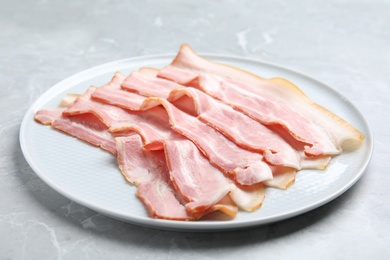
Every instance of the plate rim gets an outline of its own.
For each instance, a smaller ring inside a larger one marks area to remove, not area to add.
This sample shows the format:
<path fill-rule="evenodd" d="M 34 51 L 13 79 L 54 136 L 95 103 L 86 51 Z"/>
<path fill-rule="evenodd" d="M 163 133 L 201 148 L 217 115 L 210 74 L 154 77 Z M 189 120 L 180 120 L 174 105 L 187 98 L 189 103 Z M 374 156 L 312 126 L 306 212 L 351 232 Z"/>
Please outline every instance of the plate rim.
<path fill-rule="evenodd" d="M 37 110 L 42 108 L 42 102 L 51 100 L 62 92 L 75 86 L 75 82 L 81 82 L 86 80 L 85 77 L 89 75 L 88 80 L 109 72 L 105 69 L 115 64 L 115 67 L 129 67 L 129 64 L 139 61 L 154 59 L 172 59 L 177 53 L 161 54 L 145 55 L 116 60 L 89 68 L 74 74 L 64 79 L 53 85 L 41 94 L 33 103 L 26 112 L 22 120 L 19 132 L 19 142 L 24 157 L 29 165 L 37 176 L 44 182 L 54 190 L 63 196 L 81 205 L 108 217 L 140 226 L 160 229 L 180 231 L 203 232 L 226 231 L 248 228 L 272 223 L 297 216 L 317 208 L 337 198 L 351 188 L 364 174 L 371 160 L 374 146 L 373 133 L 366 119 L 357 107 L 347 98 L 335 89 L 310 76 L 292 69 L 273 63 L 246 57 L 232 55 L 205 53 L 200 53 L 200 55 L 211 60 L 215 59 L 224 60 L 237 60 L 243 62 L 249 62 L 288 72 L 313 82 L 338 96 L 344 102 L 356 112 L 361 124 L 363 125 L 366 131 L 365 136 L 365 141 L 367 144 L 367 155 L 358 173 L 344 185 L 334 193 L 317 201 L 286 213 L 271 216 L 256 220 L 216 221 L 181 221 L 157 219 L 150 217 L 130 216 L 126 216 L 117 212 L 108 211 L 91 203 L 82 200 L 62 188 L 43 174 L 40 174 L 35 162 L 30 155 L 25 138 L 26 128 L 30 120 L 35 120 L 31 116 L 35 114 Z"/>

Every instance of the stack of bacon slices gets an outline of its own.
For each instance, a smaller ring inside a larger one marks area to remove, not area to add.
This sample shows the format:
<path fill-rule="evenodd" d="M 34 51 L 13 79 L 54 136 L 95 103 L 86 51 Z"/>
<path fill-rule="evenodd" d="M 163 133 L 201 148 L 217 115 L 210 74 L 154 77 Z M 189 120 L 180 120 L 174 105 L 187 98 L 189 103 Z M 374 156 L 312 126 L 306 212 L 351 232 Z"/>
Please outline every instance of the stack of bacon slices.
<path fill-rule="evenodd" d="M 198 55 L 185 43 L 171 64 L 161 69 L 142 68 L 126 76 L 116 73 L 110 82 L 99 88 L 89 87 L 84 94 L 67 96 L 58 108 L 38 111 L 34 117 L 37 121 L 106 150 L 116 156 L 122 174 L 129 182 L 137 186 L 137 194 L 153 217 L 176 220 L 197 220 L 211 212 L 220 211 L 232 219 L 239 210 L 252 211 L 260 207 L 264 198 L 264 187 L 288 188 L 294 181 L 296 172 L 301 169 L 325 169 L 332 157 L 341 153 L 343 149 L 356 149 L 365 137 L 360 132 L 341 118 L 310 100 L 298 87 L 282 78 L 264 79 L 240 69 L 206 60 Z"/>

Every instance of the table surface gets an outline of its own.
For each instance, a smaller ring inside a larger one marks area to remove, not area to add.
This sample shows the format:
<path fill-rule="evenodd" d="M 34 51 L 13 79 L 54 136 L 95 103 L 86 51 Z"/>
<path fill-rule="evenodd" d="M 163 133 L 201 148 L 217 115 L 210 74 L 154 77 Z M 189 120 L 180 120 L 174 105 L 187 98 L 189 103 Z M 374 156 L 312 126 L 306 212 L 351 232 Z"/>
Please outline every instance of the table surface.
<path fill-rule="evenodd" d="M 247 259 L 252 258 L 315 259 L 384 259 L 390 257 L 390 194 L 390 173 L 390 141 L 388 112 L 390 101 L 390 2 L 373 0 L 315 1 L 174 1 L 90 1 L 17 1 L 10 2 L 0 1 L 0 82 L 0 132 L 1 136 L 0 161 L 0 259 L 150 259 L 184 258 L 189 259 Z M 39 96 L 56 83 L 67 77 L 91 67 L 119 59 L 153 54 L 174 53 L 184 41 L 200 52 L 240 56 L 278 64 L 305 73 L 334 88 L 352 102 L 361 112 L 368 122 L 374 135 L 374 153 L 365 174 L 352 188 L 330 203 L 304 214 L 284 221 L 240 231 L 199 233 L 164 231 L 137 226 L 108 218 L 67 199 L 52 189 L 37 176 L 23 157 L 18 138 L 22 119 L 27 110 Z"/>

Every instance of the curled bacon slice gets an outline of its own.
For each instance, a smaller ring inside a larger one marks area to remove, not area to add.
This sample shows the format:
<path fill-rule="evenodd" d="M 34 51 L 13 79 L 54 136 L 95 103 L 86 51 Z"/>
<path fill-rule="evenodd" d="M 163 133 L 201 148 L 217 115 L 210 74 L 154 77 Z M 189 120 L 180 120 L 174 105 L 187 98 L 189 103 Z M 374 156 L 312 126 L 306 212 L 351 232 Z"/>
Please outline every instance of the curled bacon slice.
<path fill-rule="evenodd" d="M 161 98 L 147 98 L 143 97 L 144 100 L 141 104 L 137 98 L 137 102 L 130 102 L 126 100 L 117 100 L 113 101 L 109 90 L 106 96 L 103 91 L 100 91 L 98 100 L 110 104 L 115 103 L 117 111 L 120 107 L 134 111 L 147 111 L 160 106 L 166 110 L 171 128 L 194 142 L 210 161 L 210 163 L 224 172 L 241 185 L 250 185 L 272 179 L 272 172 L 268 165 L 262 161 L 262 155 L 257 153 L 251 152 L 243 149 L 231 142 L 216 130 L 193 117 L 179 110 L 166 100 Z M 122 116 L 115 116 L 121 120 L 115 120 L 116 122 L 123 121 Z M 116 131 L 113 126 L 110 131 Z M 90 95 L 95 99 L 95 94 Z M 166 118 L 166 116 L 161 116 L 161 118 Z M 137 95 L 135 93 L 130 94 Z"/>
<path fill-rule="evenodd" d="M 160 71 L 158 76 L 169 79 L 180 84 L 194 86 L 204 91 L 208 94 L 228 104 L 267 125 L 276 125 L 275 130 L 282 131 L 288 136 L 303 144 L 305 152 L 308 156 L 335 155 L 340 153 L 343 146 L 357 147 L 365 137 L 359 131 L 336 115 L 310 100 L 299 88 L 285 80 L 279 78 L 267 80 L 245 71 L 229 66 L 209 61 L 199 56 L 187 45 L 183 45 L 179 52 L 171 64 Z"/>
<path fill-rule="evenodd" d="M 220 171 L 212 166 L 192 142 L 169 129 L 168 116 L 160 113 L 165 110 L 161 107 L 150 108 L 146 111 L 127 111 L 123 109 L 91 100 L 91 95 L 95 88 L 90 88 L 86 93 L 82 95 L 63 113 L 69 117 L 79 117 L 83 115 L 93 115 L 97 118 L 116 135 L 124 135 L 125 133 L 136 132 L 142 136 L 146 148 L 154 151 L 163 149 L 167 157 L 168 165 L 171 165 L 170 170 L 170 174 L 175 189 L 187 204 L 185 206 L 190 215 L 197 218 L 211 211 L 216 210 L 235 215 L 237 212 L 235 205 L 226 205 L 219 201 L 226 201 L 223 196 L 227 196 L 229 192 L 233 191 L 237 194 L 246 194 L 246 197 L 233 196 L 233 201 L 242 208 L 246 210 L 250 210 L 260 206 L 264 197 L 264 193 L 262 187 L 257 190 L 250 190 L 239 187 L 224 177 Z M 121 151 L 118 162 L 127 179 L 135 184 L 144 183 L 136 178 L 139 172 L 135 171 L 136 175 L 132 175 L 125 171 L 126 167 L 123 158 L 129 158 L 127 161 L 131 163 L 134 159 L 129 155 L 125 156 L 126 152 Z M 117 137 L 116 140 L 125 140 L 124 137 Z M 188 160 L 189 155 L 193 160 Z"/>
<path fill-rule="evenodd" d="M 177 192 L 174 188 L 170 179 L 169 174 L 165 161 L 165 156 L 163 151 L 149 151 L 143 148 L 143 142 L 140 136 L 136 134 L 131 136 L 117 137 L 116 140 L 118 155 L 118 162 L 122 173 L 128 181 L 138 186 L 137 190 L 137 194 L 147 207 L 152 216 L 165 219 L 182 220 L 193 220 L 194 218 L 186 209 L 178 198 Z"/>

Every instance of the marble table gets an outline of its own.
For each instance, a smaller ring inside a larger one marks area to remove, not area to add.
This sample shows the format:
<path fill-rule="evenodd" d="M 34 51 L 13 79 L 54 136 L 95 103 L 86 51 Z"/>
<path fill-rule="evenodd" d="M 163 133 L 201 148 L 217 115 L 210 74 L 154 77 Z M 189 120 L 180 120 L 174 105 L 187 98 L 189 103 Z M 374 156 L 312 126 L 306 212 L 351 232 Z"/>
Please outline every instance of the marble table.
<path fill-rule="evenodd" d="M 1 77 L 0 100 L 0 259 L 238 259 L 390 259 L 390 176 L 387 172 L 390 168 L 390 141 L 388 112 L 390 101 L 390 2 L 382 0 L 306 1 L 180 1 L 176 0 L 158 1 L 50 1 L 44 0 L 32 1 L 19 0 L 10 2 L 0 1 L 0 73 Z M 334 88 L 353 103 L 368 121 L 374 135 L 375 149 L 370 163 L 364 175 L 352 188 L 336 199 L 310 212 L 277 223 L 231 232 L 215 232 L 199 233 L 166 231 L 129 224 L 109 218 L 80 205 L 57 193 L 38 177 L 25 160 L 19 144 L 19 130 L 23 116 L 36 99 L 57 82 L 85 69 L 119 59 L 153 54 L 174 53 L 183 42 L 188 42 L 199 52 L 240 56 L 278 64 L 309 75 Z"/>

